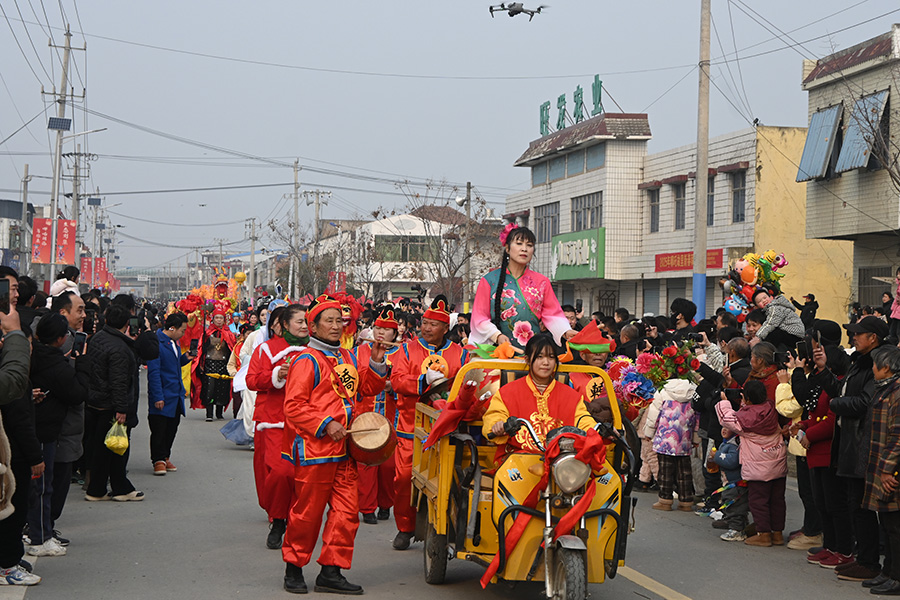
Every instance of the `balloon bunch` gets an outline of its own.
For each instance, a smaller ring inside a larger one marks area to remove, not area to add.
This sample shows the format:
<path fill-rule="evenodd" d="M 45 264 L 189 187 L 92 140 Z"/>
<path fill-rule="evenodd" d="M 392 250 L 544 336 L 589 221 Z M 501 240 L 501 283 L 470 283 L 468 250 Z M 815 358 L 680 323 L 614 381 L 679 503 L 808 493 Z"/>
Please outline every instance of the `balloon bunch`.
<path fill-rule="evenodd" d="M 723 284 L 724 291 L 727 297 L 723 306 L 728 312 L 736 316 L 740 323 L 744 322 L 755 292 L 759 289 L 765 289 L 773 296 L 781 293 L 780 281 L 785 275 L 778 271 L 789 264 L 783 254 L 778 254 L 773 250 L 768 250 L 764 254 L 748 253 L 735 262 Z"/>

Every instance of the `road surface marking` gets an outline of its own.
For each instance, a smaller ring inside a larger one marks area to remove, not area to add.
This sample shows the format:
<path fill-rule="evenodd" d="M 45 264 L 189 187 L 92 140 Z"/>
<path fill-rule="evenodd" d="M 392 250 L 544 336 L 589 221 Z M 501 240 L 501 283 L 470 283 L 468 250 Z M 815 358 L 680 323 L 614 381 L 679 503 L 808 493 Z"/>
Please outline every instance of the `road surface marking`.
<path fill-rule="evenodd" d="M 647 576 L 627 566 L 619 566 L 617 573 L 620 575 L 666 600 L 691 600 L 690 598 Z"/>

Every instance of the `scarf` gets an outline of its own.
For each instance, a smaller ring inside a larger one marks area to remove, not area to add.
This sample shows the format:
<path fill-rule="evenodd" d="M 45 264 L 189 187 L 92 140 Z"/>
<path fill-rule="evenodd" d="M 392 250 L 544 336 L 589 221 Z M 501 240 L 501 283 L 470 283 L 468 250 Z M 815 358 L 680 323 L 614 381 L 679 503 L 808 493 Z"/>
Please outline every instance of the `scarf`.
<path fill-rule="evenodd" d="M 310 337 L 308 345 L 311 348 L 324 352 L 330 352 L 335 354 L 339 354 L 341 348 L 340 344 L 333 345 L 327 342 L 314 337 Z"/>
<path fill-rule="evenodd" d="M 900 377 L 900 373 L 893 375 L 890 377 L 880 380 L 874 380 L 875 390 L 880 390 L 886 387 L 892 383 L 897 381 Z"/>
<path fill-rule="evenodd" d="M 303 346 L 308 345 L 310 340 L 309 336 L 301 337 L 295 336 L 288 331 L 283 331 L 282 337 L 292 346 Z"/>

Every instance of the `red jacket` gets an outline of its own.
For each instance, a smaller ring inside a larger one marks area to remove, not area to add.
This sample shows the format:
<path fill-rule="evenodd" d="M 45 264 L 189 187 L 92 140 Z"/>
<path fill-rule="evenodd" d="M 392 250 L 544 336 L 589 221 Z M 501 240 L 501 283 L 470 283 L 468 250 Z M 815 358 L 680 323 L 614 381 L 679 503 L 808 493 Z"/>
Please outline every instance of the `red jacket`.
<path fill-rule="evenodd" d="M 382 387 L 382 391 L 376 395 L 362 396 L 355 409 L 355 416 L 367 412 L 375 412 L 384 416 L 391 422 L 396 430 L 398 424 L 397 420 L 396 399 L 393 392 L 388 393 Z M 355 349 L 358 364 L 368 365 L 371 357 L 371 344 L 367 343 L 359 346 Z"/>
<path fill-rule="evenodd" d="M 829 407 L 831 399 L 823 390 L 819 397 L 815 411 L 809 415 L 808 419 L 799 422 L 800 427 L 805 433 L 810 443 L 806 456 L 809 468 L 826 467 L 831 466 L 831 447 L 835 429 L 836 417 Z"/>
<path fill-rule="evenodd" d="M 285 422 L 282 455 L 293 463 L 306 466 L 329 462 L 339 462 L 347 459 L 346 438 L 335 442 L 325 432 L 326 425 L 333 420 L 348 428 L 354 406 L 362 396 L 374 396 L 384 389 L 385 376 L 370 368 L 369 364 L 358 366 L 356 357 L 350 350 L 324 351 L 308 347 L 291 363 L 285 390 L 284 410 Z M 339 396 L 334 389 L 334 368 L 339 364 L 349 364 L 357 368 L 359 377 L 357 395 L 346 398 Z"/>
<path fill-rule="evenodd" d="M 459 345 L 448 340 L 439 348 L 429 345 L 423 338 L 418 338 L 404 344 L 387 358 L 392 366 L 391 381 L 397 400 L 397 410 L 399 415 L 397 429 L 397 435 L 402 438 L 413 439 L 415 415 L 415 405 L 428 386 L 421 368 L 428 356 L 435 354 L 445 358 L 449 368 L 448 378 L 453 379 L 468 359 L 468 352 Z"/>
<path fill-rule="evenodd" d="M 306 346 L 292 346 L 283 338 L 279 336 L 271 339 L 259 345 L 252 354 L 248 368 L 246 379 L 248 389 L 258 392 L 253 415 L 253 421 L 264 423 L 284 423 L 284 388 L 287 380 L 278 381 L 277 374 L 280 367 L 294 355 L 304 350 Z"/>

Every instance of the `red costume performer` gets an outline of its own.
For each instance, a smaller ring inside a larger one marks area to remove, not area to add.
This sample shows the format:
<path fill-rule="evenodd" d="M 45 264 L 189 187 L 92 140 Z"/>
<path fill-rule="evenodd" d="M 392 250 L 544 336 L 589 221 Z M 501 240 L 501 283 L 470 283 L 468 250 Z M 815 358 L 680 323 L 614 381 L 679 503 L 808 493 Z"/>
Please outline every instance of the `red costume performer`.
<path fill-rule="evenodd" d="M 356 462 L 349 459 L 346 437 L 335 441 L 326 431 L 333 420 L 346 429 L 359 396 L 374 396 L 384 389 L 387 364 L 370 361 L 368 365 L 358 367 L 353 353 L 334 344 L 312 337 L 306 350 L 299 354 L 291 364 L 285 389 L 283 455 L 294 464 L 294 500 L 290 510 L 282 551 L 290 575 L 290 566 L 303 567 L 309 562 L 319 536 L 323 514 L 327 505 L 329 509 L 322 537 L 322 548 L 318 561 L 325 575 L 327 568 L 351 568 L 355 535 L 359 524 Z M 331 297 L 321 296 L 312 303 L 307 313 L 308 323 L 315 324 L 317 315 L 328 309 L 341 310 L 340 304 Z"/>
<path fill-rule="evenodd" d="M 385 515 L 394 504 L 395 459 L 393 453 L 387 460 L 379 465 L 358 465 L 359 479 L 359 498 L 360 512 L 364 515 L 374 515 L 377 507 Z M 355 413 L 375 412 L 384 416 L 397 428 L 396 399 L 392 389 L 385 389 L 379 395 L 363 397 Z M 397 331 L 398 325 L 393 308 L 385 308 L 374 322 L 373 326 Z M 367 365 L 371 355 L 371 343 L 357 347 L 357 358 L 359 363 Z"/>
<path fill-rule="evenodd" d="M 457 344 L 445 339 L 439 346 L 432 346 L 421 337 L 404 344 L 388 358 L 392 366 L 391 381 L 397 400 L 398 422 L 397 430 L 398 442 L 395 452 L 396 470 L 394 483 L 395 493 L 394 515 L 399 532 L 410 534 L 415 530 L 415 508 L 411 506 L 412 485 L 411 480 L 414 435 L 415 405 L 429 386 L 427 371 L 423 366 L 433 362 L 440 362 L 441 368 L 446 363 L 446 371 L 443 376 L 452 380 L 468 358 L 468 352 Z M 422 318 L 449 324 L 449 313 L 446 307 L 446 299 L 439 295 Z M 441 357 L 441 361 L 433 360 L 434 356 Z"/>
<path fill-rule="evenodd" d="M 217 326 L 213 321 L 207 326 L 199 343 L 199 350 L 192 363 L 191 370 L 191 409 L 204 408 L 202 392 L 204 364 L 206 356 L 205 347 L 209 338 L 214 335 L 222 340 L 227 347 L 229 355 L 236 342 L 236 338 L 229 328 L 227 318 L 231 311 L 229 302 L 225 300 L 220 300 L 215 302 L 215 307 L 212 313 L 213 320 L 216 315 L 223 315 L 222 324 Z"/>
<path fill-rule="evenodd" d="M 282 442 L 284 426 L 284 408 L 286 379 L 279 379 L 278 374 L 282 365 L 291 361 L 306 346 L 292 346 L 283 337 L 277 336 L 263 343 L 253 351 L 246 377 L 247 388 L 257 393 L 253 417 L 255 423 L 253 467 L 259 506 L 266 511 L 270 521 L 281 520 L 277 525 L 282 531 L 289 512 L 293 497 L 294 478 L 293 467 L 282 458 Z"/>

